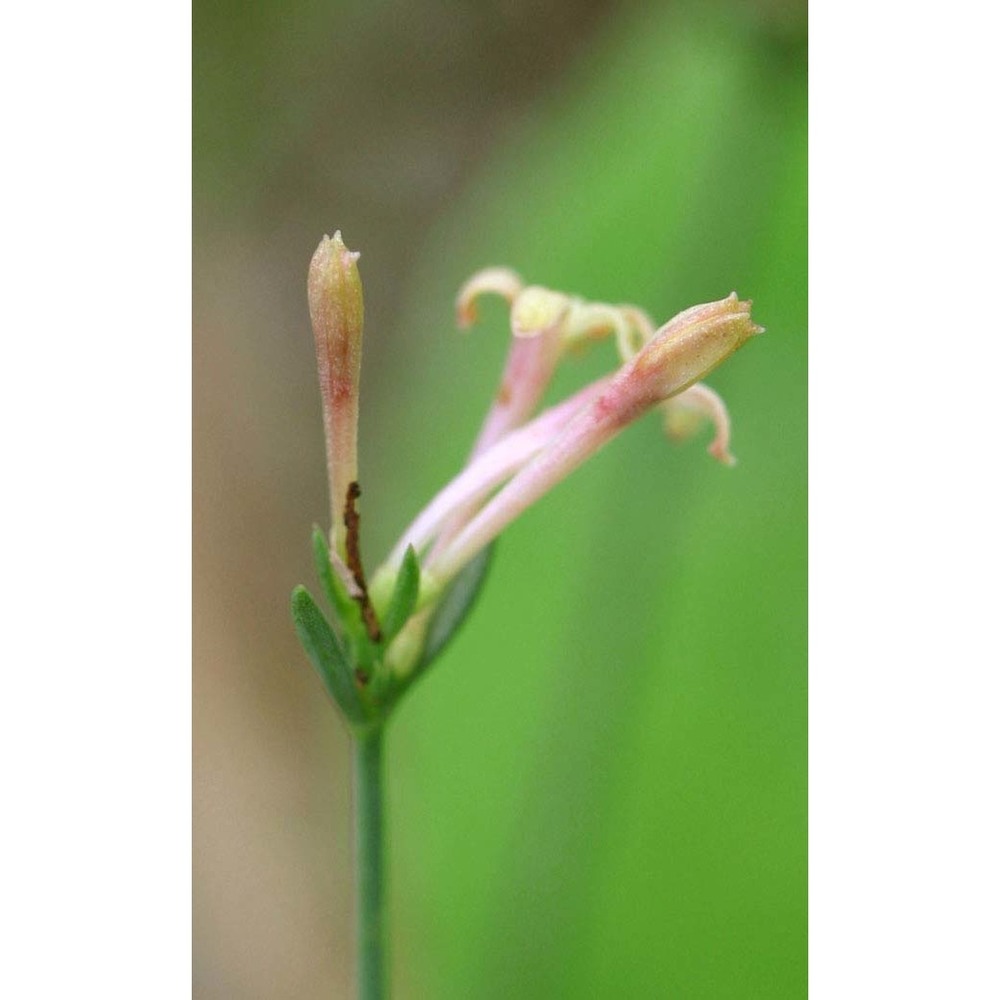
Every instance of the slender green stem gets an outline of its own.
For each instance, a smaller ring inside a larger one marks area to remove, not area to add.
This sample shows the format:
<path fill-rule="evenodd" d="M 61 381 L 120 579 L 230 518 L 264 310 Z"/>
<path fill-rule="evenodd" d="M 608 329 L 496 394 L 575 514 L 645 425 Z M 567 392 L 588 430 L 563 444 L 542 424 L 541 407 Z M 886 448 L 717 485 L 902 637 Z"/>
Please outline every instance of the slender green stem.
<path fill-rule="evenodd" d="M 384 771 L 383 760 L 384 727 L 380 725 L 370 730 L 355 733 L 353 739 L 355 834 L 355 844 L 357 879 L 357 976 L 359 1000 L 384 1000 L 388 995 L 386 964 L 385 918 L 386 898 L 384 870 L 385 840 L 383 784 Z"/>

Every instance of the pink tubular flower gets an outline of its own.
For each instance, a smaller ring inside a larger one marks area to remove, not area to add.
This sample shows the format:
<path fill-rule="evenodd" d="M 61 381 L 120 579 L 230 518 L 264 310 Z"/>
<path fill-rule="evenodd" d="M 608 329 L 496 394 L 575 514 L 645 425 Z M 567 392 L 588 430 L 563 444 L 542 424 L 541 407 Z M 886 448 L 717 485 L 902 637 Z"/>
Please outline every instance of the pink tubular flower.
<path fill-rule="evenodd" d="M 709 453 L 731 465 L 729 416 L 719 395 L 698 381 L 761 330 L 750 320 L 750 304 L 732 293 L 728 298 L 687 309 L 657 329 L 647 314 L 636 306 L 595 303 L 537 286 L 526 286 L 516 272 L 500 267 L 481 271 L 463 286 L 456 303 L 459 325 L 475 321 L 478 298 L 497 293 L 509 304 L 512 339 L 499 390 L 486 415 L 465 468 L 417 515 L 367 586 L 360 553 L 358 511 L 357 429 L 363 305 L 356 255 L 346 249 L 339 232 L 321 242 L 310 265 L 308 288 L 323 402 L 333 526 L 329 562 L 345 595 L 357 603 L 368 644 L 357 638 L 353 648 L 367 658 L 358 677 L 383 676 L 379 684 L 405 683 L 422 657 L 432 621 L 453 581 L 514 519 L 636 419 L 652 408 L 661 408 L 669 437 L 684 438 L 706 419 L 716 426 Z M 617 372 L 594 381 L 566 399 L 534 415 L 562 357 L 571 350 L 605 337 L 614 337 L 622 362 Z"/>
<path fill-rule="evenodd" d="M 685 391 L 762 329 L 750 321 L 750 303 L 739 301 L 735 293 L 726 299 L 688 309 L 669 321 L 594 397 L 581 405 L 545 446 L 465 526 L 443 551 L 432 555 L 424 567 L 425 572 L 440 583 L 448 581 L 497 536 L 507 524 L 648 409 Z M 725 452 L 726 441 L 718 449 Z"/>
<path fill-rule="evenodd" d="M 495 267 L 478 272 L 464 284 L 456 299 L 456 318 L 460 328 L 469 328 L 478 318 L 478 299 L 485 294 L 495 294 L 504 298 L 511 307 L 512 341 L 499 388 L 472 450 L 472 457 L 480 454 L 511 430 L 525 421 L 536 408 L 555 371 L 561 352 L 559 322 L 565 308 L 553 301 L 547 314 L 535 317 L 536 324 L 529 338 L 515 326 L 515 315 L 525 287 L 520 276 L 510 269 Z"/>
<path fill-rule="evenodd" d="M 470 460 L 476 459 L 529 419 L 538 407 L 561 359 L 568 353 L 614 333 L 622 354 L 642 343 L 644 336 L 643 319 L 651 332 L 652 325 L 642 311 L 632 306 L 616 306 L 593 302 L 538 286 L 525 286 L 517 272 L 501 267 L 491 267 L 477 273 L 464 284 L 456 299 L 456 315 L 459 327 L 467 327 L 477 320 L 477 301 L 483 294 L 498 294 L 509 303 L 512 340 L 500 385 L 473 447 Z M 455 508 L 439 533 L 432 555 L 438 555 L 475 512 L 475 507 L 468 504 Z"/>
<path fill-rule="evenodd" d="M 586 387 L 564 402 L 550 408 L 527 424 L 511 432 L 468 464 L 463 471 L 440 492 L 403 534 L 389 558 L 388 564 L 396 568 L 401 564 L 407 548 L 411 546 L 418 552 L 423 551 L 436 534 L 442 523 L 453 515 L 456 509 L 470 505 L 475 508 L 489 493 L 516 472 L 544 448 L 583 406 L 597 396 L 611 381 L 606 377 Z"/>
<path fill-rule="evenodd" d="M 357 440 L 363 303 L 356 253 L 348 252 L 338 231 L 317 248 L 309 269 L 308 294 L 322 394 L 332 517 L 331 545 L 322 529 L 313 528 L 312 547 L 317 576 L 334 617 L 329 618 L 306 587 L 294 587 L 289 604 L 296 633 L 322 684 L 351 730 L 356 794 L 359 891 L 359 975 L 363 993 L 382 994 L 384 975 L 382 786 L 384 726 L 400 700 L 435 661 L 470 612 L 481 589 L 492 554 L 492 543 L 507 525 L 639 417 L 654 407 L 662 410 L 668 435 L 686 438 L 704 418 L 716 425 L 709 452 L 729 465 L 729 417 L 720 397 L 698 381 L 761 330 L 750 320 L 750 303 L 735 296 L 687 309 L 657 329 L 648 315 L 636 306 L 596 303 L 538 286 L 528 286 L 509 268 L 490 268 L 472 277 L 456 301 L 460 326 L 472 323 L 481 294 L 500 294 L 509 305 L 512 339 L 501 382 L 464 469 L 416 516 L 368 585 L 361 556 Z M 560 360 L 567 351 L 613 335 L 622 361 L 618 369 L 535 415 Z"/>
<path fill-rule="evenodd" d="M 456 313 L 459 326 L 468 328 L 477 318 L 477 300 L 484 294 L 498 294 L 510 304 L 510 324 L 513 337 L 499 389 L 474 445 L 472 456 L 480 455 L 510 431 L 519 426 L 534 413 L 551 381 L 559 362 L 567 352 L 614 333 L 621 344 L 630 337 L 634 316 L 642 313 L 634 307 L 621 307 L 591 302 L 538 286 L 525 286 L 517 273 L 505 268 L 494 267 L 478 272 L 461 289 L 456 301 Z"/>

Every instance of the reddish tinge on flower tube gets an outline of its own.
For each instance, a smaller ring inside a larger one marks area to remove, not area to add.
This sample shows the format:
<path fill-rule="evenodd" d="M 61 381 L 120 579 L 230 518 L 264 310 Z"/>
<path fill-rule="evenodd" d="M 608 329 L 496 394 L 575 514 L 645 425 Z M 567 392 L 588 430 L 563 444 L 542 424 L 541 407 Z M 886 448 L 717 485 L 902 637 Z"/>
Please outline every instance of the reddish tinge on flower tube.
<path fill-rule="evenodd" d="M 456 319 L 460 327 L 467 328 L 478 319 L 478 300 L 482 295 L 493 294 L 504 298 L 511 307 L 511 327 L 514 335 L 498 389 L 473 447 L 472 457 L 481 454 L 508 432 L 521 424 L 534 412 L 554 373 L 561 351 L 560 322 L 566 309 L 565 296 L 554 297 L 544 311 L 525 312 L 524 304 L 533 302 L 536 289 L 525 289 L 519 274 L 507 268 L 493 267 L 479 272 L 467 281 L 460 290 L 456 300 Z M 522 330 L 524 323 L 531 324 L 529 333 Z"/>
<path fill-rule="evenodd" d="M 456 299 L 456 315 L 459 327 L 469 327 L 478 317 L 478 299 L 488 293 L 504 298 L 510 307 L 511 342 L 501 381 L 473 447 L 470 463 L 490 452 L 493 447 L 523 426 L 536 412 L 562 358 L 588 344 L 614 334 L 621 350 L 633 353 L 652 332 L 652 326 L 645 314 L 634 306 L 615 306 L 586 300 L 537 285 L 525 286 L 520 276 L 509 268 L 491 267 L 478 272 L 463 285 Z M 474 502 L 454 508 L 436 538 L 430 558 L 439 556 L 476 511 Z M 538 442 L 538 427 L 530 439 Z"/>
<path fill-rule="evenodd" d="M 664 325 L 607 384 L 596 397 L 586 402 L 492 499 L 488 501 L 443 550 L 433 552 L 423 567 L 427 574 L 438 581 L 448 581 L 500 533 L 507 524 L 647 410 L 687 390 L 762 329 L 750 320 L 750 301 L 739 301 L 735 293 L 726 299 L 685 310 Z M 724 452 L 726 441 L 719 441 L 719 450 Z"/>
<path fill-rule="evenodd" d="M 330 493 L 333 549 L 342 561 L 348 557 L 345 518 L 357 484 L 357 429 L 363 322 L 363 304 L 362 287 L 357 265 L 359 253 L 348 251 L 338 230 L 332 238 L 324 237 L 312 258 L 308 279 L 308 299 L 314 335 L 322 398 Z"/>
<path fill-rule="evenodd" d="M 500 383 L 472 449 L 470 460 L 475 459 L 525 423 L 537 409 L 551 381 L 566 345 L 564 322 L 571 306 L 571 299 L 564 294 L 533 286 L 525 288 L 521 277 L 510 268 L 492 267 L 478 272 L 462 286 L 456 300 L 456 320 L 461 329 L 471 326 L 478 317 L 478 300 L 482 295 L 493 294 L 504 298 L 509 305 L 512 338 Z M 475 512 L 475 505 L 468 504 L 453 508 L 436 541 L 436 551 L 441 551 Z"/>
<path fill-rule="evenodd" d="M 456 317 L 460 327 L 468 327 L 478 318 L 477 299 L 486 294 L 499 295 L 509 303 L 512 339 L 500 385 L 473 448 L 472 458 L 482 454 L 509 432 L 520 426 L 535 413 L 561 359 L 569 352 L 614 333 L 621 343 L 631 339 L 635 331 L 633 316 L 644 316 L 641 310 L 631 306 L 615 306 L 588 301 L 540 286 L 525 286 L 517 273 L 507 268 L 491 267 L 477 273 L 464 284 L 456 299 Z"/>
<path fill-rule="evenodd" d="M 499 390 L 489 407 L 466 467 L 417 516 L 367 586 L 360 551 L 357 431 L 363 320 L 362 288 L 355 254 L 347 249 L 339 232 L 322 240 L 309 266 L 308 291 L 322 395 L 331 503 L 332 541 L 329 559 L 349 595 L 357 602 L 370 641 L 383 641 L 379 620 L 385 614 L 390 638 L 385 662 L 396 675 L 404 676 L 419 659 L 430 620 L 451 582 L 508 524 L 643 413 L 661 407 L 668 435 L 684 439 L 706 420 L 715 426 L 710 454 L 729 465 L 729 417 L 721 397 L 698 381 L 761 329 L 750 320 L 750 303 L 735 296 L 687 309 L 656 330 L 647 313 L 634 306 L 593 302 L 538 286 L 526 286 L 517 273 L 505 268 L 490 268 L 475 275 L 460 291 L 456 305 L 460 326 L 475 321 L 477 301 L 484 294 L 500 295 L 509 305 L 511 342 Z M 605 337 L 614 337 L 623 363 L 618 371 L 588 385 L 569 398 L 535 415 L 560 360 L 569 352 Z M 409 550 L 419 558 L 419 592 L 401 632 L 392 612 Z"/>

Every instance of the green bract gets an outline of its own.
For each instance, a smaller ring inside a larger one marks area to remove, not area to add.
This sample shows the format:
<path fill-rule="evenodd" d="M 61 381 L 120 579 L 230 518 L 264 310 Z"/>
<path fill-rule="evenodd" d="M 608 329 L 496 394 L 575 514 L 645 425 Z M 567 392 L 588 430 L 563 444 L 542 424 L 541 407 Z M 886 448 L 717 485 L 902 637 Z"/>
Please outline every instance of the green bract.
<path fill-rule="evenodd" d="M 404 626 L 414 617 L 420 590 L 420 565 L 412 546 L 408 549 L 381 620 L 380 638 L 374 641 L 368 636 L 356 601 L 352 599 L 334 569 L 324 533 L 317 526 L 313 533 L 313 549 L 317 573 L 332 612 L 332 624 L 307 589 L 299 585 L 292 593 L 291 608 L 297 634 L 321 680 L 351 727 L 364 728 L 380 724 L 401 696 L 432 663 L 462 625 L 484 583 L 493 548 L 486 549 L 460 573 L 442 595 L 430 615 L 421 657 L 416 668 L 401 675 L 391 669 L 385 654 Z"/>
<path fill-rule="evenodd" d="M 495 540 L 506 526 L 646 412 L 661 408 L 669 435 L 683 439 L 708 420 L 716 430 L 709 452 L 722 463 L 731 465 L 729 413 L 719 395 L 699 381 L 761 330 L 750 318 L 751 303 L 733 293 L 723 299 L 688 308 L 658 327 L 644 310 L 634 305 L 595 302 L 526 282 L 510 268 L 488 268 L 469 279 L 459 292 L 455 308 L 460 326 L 474 322 L 478 298 L 497 294 L 509 304 L 512 339 L 500 381 L 465 466 L 417 515 L 369 580 L 362 560 L 357 452 L 358 408 L 364 308 L 357 253 L 347 250 L 339 232 L 322 240 L 310 264 L 308 290 L 324 413 L 332 522 L 330 536 L 315 528 L 312 545 L 319 577 L 334 615 L 330 623 L 305 590 L 295 590 L 292 607 L 298 632 L 326 687 L 353 726 L 379 726 L 401 695 L 438 656 L 467 615 L 483 582 Z M 538 413 L 558 363 L 569 350 L 611 336 L 616 340 L 621 362 L 615 370 Z"/>

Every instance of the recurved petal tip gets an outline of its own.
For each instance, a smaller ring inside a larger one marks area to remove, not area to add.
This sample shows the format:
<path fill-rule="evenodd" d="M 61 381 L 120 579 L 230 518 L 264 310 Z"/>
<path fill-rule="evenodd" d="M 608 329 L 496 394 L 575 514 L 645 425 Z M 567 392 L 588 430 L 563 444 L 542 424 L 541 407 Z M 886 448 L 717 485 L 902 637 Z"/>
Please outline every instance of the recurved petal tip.
<path fill-rule="evenodd" d="M 514 271 L 505 267 L 491 267 L 482 270 L 473 275 L 461 288 L 456 299 L 456 322 L 459 327 L 466 329 L 478 320 L 477 299 L 484 294 L 496 294 L 505 299 L 508 303 L 512 303 L 523 287 L 522 278 Z"/>
<path fill-rule="evenodd" d="M 731 427 L 730 417 L 724 402 L 716 392 L 703 383 L 696 383 L 683 392 L 661 403 L 664 419 L 664 431 L 672 441 L 684 441 L 695 435 L 706 420 L 712 423 L 715 433 L 707 449 L 709 455 L 730 468 L 736 464 L 736 459 L 729 450 Z"/>
<path fill-rule="evenodd" d="M 738 460 L 729 451 L 713 442 L 708 448 L 708 453 L 722 464 L 728 467 L 734 467 L 738 464 Z"/>

